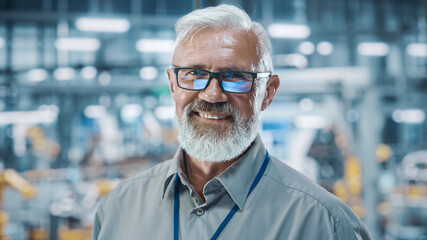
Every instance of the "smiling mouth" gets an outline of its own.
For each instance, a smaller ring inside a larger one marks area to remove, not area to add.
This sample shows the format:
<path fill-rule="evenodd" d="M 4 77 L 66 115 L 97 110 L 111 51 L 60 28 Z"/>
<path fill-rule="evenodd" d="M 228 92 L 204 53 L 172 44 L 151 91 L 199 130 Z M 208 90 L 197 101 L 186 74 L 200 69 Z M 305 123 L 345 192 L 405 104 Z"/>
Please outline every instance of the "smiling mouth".
<path fill-rule="evenodd" d="M 200 117 L 205 119 L 218 120 L 226 119 L 231 118 L 231 115 L 225 114 L 212 113 L 200 112 L 194 112 L 196 115 Z"/>

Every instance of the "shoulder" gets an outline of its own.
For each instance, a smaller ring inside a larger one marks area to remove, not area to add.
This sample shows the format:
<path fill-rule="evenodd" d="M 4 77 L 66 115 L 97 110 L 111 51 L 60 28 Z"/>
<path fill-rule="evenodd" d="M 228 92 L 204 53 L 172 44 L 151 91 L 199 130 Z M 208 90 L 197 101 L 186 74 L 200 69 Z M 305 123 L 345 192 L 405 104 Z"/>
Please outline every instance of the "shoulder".
<path fill-rule="evenodd" d="M 127 179 L 122 181 L 118 186 L 123 186 L 130 185 L 136 182 L 145 181 L 163 176 L 167 176 L 166 175 L 170 168 L 172 163 L 173 159 L 172 159 L 165 161 L 149 168 Z"/>
<path fill-rule="evenodd" d="M 160 193 L 163 189 L 162 187 L 173 160 L 167 160 L 131 177 L 120 182 L 108 195 L 101 203 L 101 205 L 107 205 L 116 200 L 125 201 L 128 199 L 141 198 L 139 197 L 146 195 L 139 193 L 149 192 L 151 197 L 155 196 L 155 194 Z"/>
<path fill-rule="evenodd" d="M 362 224 L 360 220 L 346 204 L 317 184 L 296 170 L 272 156 L 270 165 L 265 174 L 267 178 L 278 192 L 284 197 L 288 198 L 292 198 L 292 202 L 301 203 L 297 205 L 310 206 L 316 211 L 313 212 L 322 212 L 330 217 L 335 229 L 350 224 Z"/>

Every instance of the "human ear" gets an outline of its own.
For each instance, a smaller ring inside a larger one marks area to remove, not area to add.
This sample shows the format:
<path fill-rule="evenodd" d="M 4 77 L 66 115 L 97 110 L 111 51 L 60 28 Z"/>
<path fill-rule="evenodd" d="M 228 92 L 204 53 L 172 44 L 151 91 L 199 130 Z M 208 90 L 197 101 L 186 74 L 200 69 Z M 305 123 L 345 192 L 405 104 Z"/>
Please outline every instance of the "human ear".
<path fill-rule="evenodd" d="M 168 67 L 166 70 L 167 75 L 169 82 L 169 87 L 172 95 L 173 94 L 175 93 L 175 77 L 174 73 L 172 69 Z"/>
<path fill-rule="evenodd" d="M 276 93 L 280 85 L 280 80 L 278 76 L 279 75 L 271 75 L 270 78 L 267 83 L 265 95 L 261 106 L 261 111 L 264 111 L 270 105 L 273 100 Z"/>

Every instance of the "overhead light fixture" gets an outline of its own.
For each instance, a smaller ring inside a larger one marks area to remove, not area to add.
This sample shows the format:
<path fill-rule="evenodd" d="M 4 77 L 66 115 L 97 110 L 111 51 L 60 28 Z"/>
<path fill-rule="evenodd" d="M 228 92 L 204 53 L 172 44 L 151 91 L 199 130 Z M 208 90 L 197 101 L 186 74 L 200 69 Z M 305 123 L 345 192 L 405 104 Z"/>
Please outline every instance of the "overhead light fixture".
<path fill-rule="evenodd" d="M 73 79 L 75 76 L 75 71 L 73 68 L 67 67 L 63 67 L 61 68 L 57 68 L 54 72 L 53 74 L 54 78 L 60 81 L 67 81 Z"/>
<path fill-rule="evenodd" d="M 151 80 L 155 79 L 158 75 L 158 71 L 157 68 L 150 66 L 146 67 L 144 67 L 140 69 L 139 74 L 141 79 L 147 80 Z"/>
<path fill-rule="evenodd" d="M 1 36 L 0 38 L 0 49 L 4 47 L 5 43 L 5 41 Z"/>
<path fill-rule="evenodd" d="M 89 80 L 90 79 L 94 79 L 97 75 L 97 69 L 95 67 L 91 66 L 87 66 L 82 68 L 80 73 L 83 79 Z"/>
<path fill-rule="evenodd" d="M 107 112 L 105 106 L 99 105 L 88 105 L 84 110 L 84 114 L 87 118 L 91 118 L 93 119 L 105 117 L 107 114 Z"/>
<path fill-rule="evenodd" d="M 302 39 L 307 38 L 310 34 L 311 32 L 309 27 L 305 25 L 289 24 L 273 24 L 268 27 L 268 32 L 272 37 L 277 38 L 287 38 Z"/>
<path fill-rule="evenodd" d="M 49 111 L 57 113 L 59 113 L 60 110 L 59 107 L 53 104 L 51 105 L 40 105 L 38 108 L 38 110 L 43 111 Z"/>
<path fill-rule="evenodd" d="M 175 43 L 174 40 L 160 39 L 141 39 L 137 41 L 136 46 L 137 50 L 141 52 L 172 52 Z"/>
<path fill-rule="evenodd" d="M 138 104 L 128 104 L 123 106 L 120 113 L 123 120 L 129 122 L 134 120 L 142 114 L 143 110 L 143 108 Z"/>
<path fill-rule="evenodd" d="M 295 53 L 293 54 L 284 54 L 276 55 L 275 57 L 275 61 L 278 66 L 286 66 L 295 67 L 300 69 L 305 68 L 308 66 L 308 61 L 306 57 L 304 55 Z"/>
<path fill-rule="evenodd" d="M 299 108 L 303 111 L 311 111 L 314 107 L 314 101 L 312 99 L 308 98 L 304 98 L 300 100 L 298 106 L 299 104 Z"/>
<path fill-rule="evenodd" d="M 427 57 L 427 43 L 412 43 L 407 46 L 407 52 L 410 56 L 419 57 Z"/>
<path fill-rule="evenodd" d="M 123 33 L 128 31 L 130 27 L 130 24 L 128 20 L 120 18 L 96 18 L 82 17 L 76 20 L 76 28 L 82 31 L 101 32 L 108 32 Z"/>
<path fill-rule="evenodd" d="M 111 75 L 110 73 L 106 71 L 102 71 L 102 73 L 101 71 L 98 77 L 98 81 L 101 86 L 107 86 L 111 83 L 112 77 L 111 79 Z"/>
<path fill-rule="evenodd" d="M 363 42 L 358 45 L 357 49 L 359 53 L 360 54 L 366 56 L 383 56 L 387 55 L 389 51 L 389 47 L 388 44 L 381 42 Z"/>
<path fill-rule="evenodd" d="M 98 50 L 100 46 L 100 42 L 98 39 L 94 38 L 60 38 L 56 40 L 55 45 L 58 50 L 67 51 L 96 51 Z"/>
<path fill-rule="evenodd" d="M 57 119 L 58 111 L 47 109 L 47 110 L 25 111 L 18 111 L 0 112 L 0 125 L 3 124 L 32 124 L 45 123 L 47 124 L 55 122 Z"/>
<path fill-rule="evenodd" d="M 321 116 L 319 116 L 311 115 L 313 116 L 306 115 L 302 115 L 304 116 L 299 116 L 294 119 L 294 123 L 297 128 L 303 128 L 318 129 L 327 128 L 329 125 L 330 127 L 330 123 L 325 117 Z"/>
<path fill-rule="evenodd" d="M 409 110 L 405 110 L 404 113 L 406 123 L 421 123 L 425 121 L 425 115 L 424 111 L 417 109 L 407 109 Z"/>
<path fill-rule="evenodd" d="M 305 55 L 310 55 L 314 53 L 315 49 L 315 47 L 313 43 L 309 41 L 305 41 L 300 44 L 299 44 L 298 48 L 301 53 Z"/>
<path fill-rule="evenodd" d="M 332 43 L 325 41 L 321 41 L 323 42 L 318 43 L 317 48 L 318 53 L 321 55 L 330 55 L 333 51 L 334 47 L 333 47 Z"/>
<path fill-rule="evenodd" d="M 44 69 L 38 68 L 36 69 L 32 69 L 27 72 L 27 79 L 32 82 L 40 82 L 46 80 L 47 76 L 48 75 L 46 70 Z"/>
<path fill-rule="evenodd" d="M 421 123 L 425 121 L 425 112 L 419 109 L 411 109 L 401 110 L 397 109 L 399 110 L 395 110 L 392 115 L 393 120 L 398 123 L 410 123 L 414 124 Z"/>
<path fill-rule="evenodd" d="M 154 112 L 157 117 L 158 118 L 162 120 L 167 120 L 174 119 L 175 117 L 175 107 L 173 106 L 159 106 L 155 108 Z"/>

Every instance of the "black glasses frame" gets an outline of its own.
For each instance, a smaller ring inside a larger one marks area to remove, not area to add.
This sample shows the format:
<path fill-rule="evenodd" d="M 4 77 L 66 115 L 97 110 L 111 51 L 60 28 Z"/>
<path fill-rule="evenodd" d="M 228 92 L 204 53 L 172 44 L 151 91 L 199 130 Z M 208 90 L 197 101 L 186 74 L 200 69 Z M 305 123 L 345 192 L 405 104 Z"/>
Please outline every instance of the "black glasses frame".
<path fill-rule="evenodd" d="M 185 67 L 177 67 L 171 66 L 171 68 L 174 72 L 176 76 L 176 80 L 178 87 L 179 87 L 186 90 L 195 91 L 201 91 L 206 89 L 209 85 L 213 77 L 215 77 L 219 82 L 220 87 L 223 92 L 231 93 L 240 94 L 248 93 L 252 91 L 255 79 L 264 77 L 268 77 L 272 74 L 269 72 L 264 72 L 258 73 L 243 71 L 229 71 L 217 72 L 213 72 L 206 70 L 197 68 Z M 222 83 L 222 79 L 220 78 L 220 74 L 224 74 L 225 73 L 246 73 L 252 75 L 252 79 L 253 78 L 250 90 L 246 92 L 237 92 L 227 91 L 223 88 Z M 182 69 L 191 69 L 204 71 L 210 74 L 206 85 L 205 88 L 201 89 L 192 89 L 181 87 L 178 80 L 178 71 Z"/>

